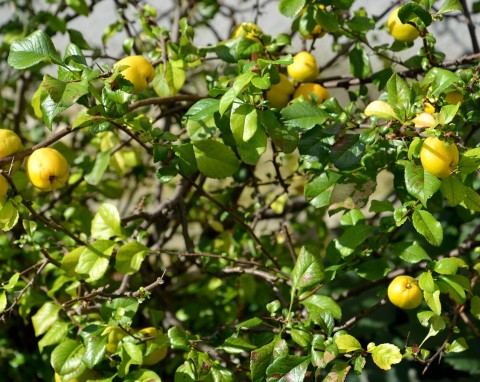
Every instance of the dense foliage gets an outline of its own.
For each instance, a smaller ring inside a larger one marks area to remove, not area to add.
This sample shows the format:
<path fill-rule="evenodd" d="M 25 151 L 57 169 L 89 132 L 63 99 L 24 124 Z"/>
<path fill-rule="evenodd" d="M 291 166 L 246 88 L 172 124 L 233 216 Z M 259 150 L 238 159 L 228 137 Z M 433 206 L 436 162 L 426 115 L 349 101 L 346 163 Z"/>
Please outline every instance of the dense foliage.
<path fill-rule="evenodd" d="M 114 381 L 361 381 L 474 380 L 480 373 L 479 211 L 480 121 L 479 48 L 471 6 L 460 0 L 377 1 L 374 14 L 352 0 L 300 0 L 221 2 L 214 0 L 157 2 L 116 0 L 103 26 L 102 44 L 98 46 L 72 25 L 81 18 L 88 28 L 91 16 L 106 0 L 50 0 L 42 2 L 0 1 L 0 10 L 13 12 L 0 27 L 0 110 L 4 128 L 17 133 L 24 145 L 0 159 L 8 191 L 1 201 L 0 336 L 0 380 L 16 381 Z M 67 159 L 71 171 L 66 185 L 52 191 L 38 190 L 26 176 L 25 165 L 12 165 L 44 147 L 53 147 Z M 294 98 L 300 83 L 287 79 L 306 73 L 286 69 L 299 51 L 310 51 L 316 59 L 313 83 L 322 85 L 317 95 Z M 449 21 L 469 48 L 465 55 L 446 60 L 432 31 Z M 152 62 L 156 75 L 148 87 L 131 83 L 118 59 L 140 54 Z M 387 285 L 400 274 L 415 277 L 415 302 L 387 296 Z M 434 145 L 445 145 L 446 157 L 428 159 L 426 137 L 439 137 Z M 261 23 L 268 7 L 268 19 L 282 20 L 285 33 L 270 33 Z M 399 6 L 397 25 L 409 24 L 410 30 L 393 32 L 387 16 Z M 122 53 L 109 46 L 120 36 Z M 68 40 L 65 48 L 59 49 L 58 37 Z"/>

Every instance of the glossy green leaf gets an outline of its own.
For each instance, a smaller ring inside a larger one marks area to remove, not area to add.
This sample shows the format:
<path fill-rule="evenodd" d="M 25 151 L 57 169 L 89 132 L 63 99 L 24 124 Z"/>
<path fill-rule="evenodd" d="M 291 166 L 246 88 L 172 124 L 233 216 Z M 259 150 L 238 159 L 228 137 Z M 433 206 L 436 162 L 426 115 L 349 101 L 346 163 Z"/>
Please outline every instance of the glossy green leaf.
<path fill-rule="evenodd" d="M 396 115 L 401 121 L 405 121 L 407 115 L 407 111 L 410 107 L 411 104 L 414 97 L 414 93 L 413 92 L 405 81 L 399 75 L 395 73 L 387 82 L 388 98 L 388 102 L 393 108 Z"/>
<path fill-rule="evenodd" d="M 280 0 L 279 5 L 279 10 L 282 15 L 289 17 L 295 17 L 302 9 L 305 5 L 306 4 L 306 0 Z"/>
<path fill-rule="evenodd" d="M 327 120 L 328 114 L 317 106 L 309 102 L 295 102 L 282 109 L 281 112 L 283 118 L 282 122 L 288 126 L 294 127 L 300 130 L 308 130 L 318 125 L 322 125 Z"/>
<path fill-rule="evenodd" d="M 113 237 L 122 237 L 122 230 L 120 222 L 120 216 L 117 208 L 113 205 L 108 203 L 103 203 L 99 208 L 92 221 L 91 232 L 92 237 L 98 239 L 109 239 Z"/>
<path fill-rule="evenodd" d="M 240 164 L 240 163 L 231 149 L 219 141 L 207 140 L 201 140 L 193 142 L 195 155 L 197 162 L 198 168 L 202 174 L 209 177 L 218 179 L 225 178 L 234 174 L 237 170 Z"/>
<path fill-rule="evenodd" d="M 37 337 L 45 333 L 58 319 L 58 315 L 61 309 L 61 306 L 53 302 L 48 301 L 41 306 L 41 307 L 32 317 L 32 323 L 34 328 L 35 334 Z"/>
<path fill-rule="evenodd" d="M 301 249 L 292 272 L 292 289 L 298 289 L 300 290 L 318 285 L 323 281 L 325 274 L 322 257 L 318 248 L 311 246 L 303 246 Z"/>
<path fill-rule="evenodd" d="M 450 176 L 441 180 L 441 185 L 440 189 L 442 194 L 446 199 L 449 205 L 453 207 L 461 203 L 465 198 L 466 189 L 462 182 L 455 176 Z"/>
<path fill-rule="evenodd" d="M 347 334 L 342 334 L 335 339 L 335 343 L 337 346 L 340 353 L 345 353 L 354 352 L 362 349 L 362 347 L 360 343 L 356 338 L 351 335 Z"/>
<path fill-rule="evenodd" d="M 436 177 L 432 175 L 421 166 L 408 161 L 405 167 L 405 184 L 409 193 L 420 200 L 425 207 L 428 200 L 440 189 L 441 181 Z"/>
<path fill-rule="evenodd" d="M 119 324 L 125 327 L 131 326 L 133 318 L 138 310 L 139 304 L 138 300 L 136 298 L 128 297 L 119 297 L 121 298 L 116 298 L 111 301 L 107 301 L 101 306 L 100 310 L 100 314 L 103 320 L 109 324 L 107 325 L 116 326 Z"/>
<path fill-rule="evenodd" d="M 267 369 L 270 365 L 272 360 L 273 354 L 273 350 L 275 345 L 275 341 L 273 341 L 257 349 L 252 351 L 250 357 L 250 364 L 251 378 L 252 382 L 264 382 Z"/>
<path fill-rule="evenodd" d="M 257 112 L 254 106 L 246 104 L 242 104 L 237 107 L 232 108 L 232 112 L 230 116 L 230 121 L 232 132 L 234 137 L 237 142 L 246 142 L 250 140 L 254 135 L 257 130 L 258 126 L 258 117 Z"/>
<path fill-rule="evenodd" d="M 135 241 L 136 242 L 130 242 L 123 245 L 118 249 L 115 259 L 115 268 L 120 272 L 124 274 L 133 274 L 139 271 L 142 264 L 148 252 L 149 248 L 145 246 L 140 243 Z"/>
<path fill-rule="evenodd" d="M 404 261 L 411 264 L 415 264 L 421 261 L 427 261 L 431 259 L 427 252 L 423 248 L 417 241 L 412 242 L 407 242 L 395 243 L 392 247 L 393 253 L 398 256 Z"/>
<path fill-rule="evenodd" d="M 416 210 L 413 212 L 412 221 L 414 226 L 417 232 L 424 236 L 427 241 L 432 245 L 436 246 L 440 246 L 443 240 L 443 229 L 440 223 L 429 211 L 423 210 Z"/>
<path fill-rule="evenodd" d="M 267 377 L 266 382 L 303 382 L 310 362 L 310 356 L 302 356 L 286 355 L 288 356 L 278 358 L 266 369 Z"/>
<path fill-rule="evenodd" d="M 79 257 L 78 262 L 75 268 L 75 272 L 82 275 L 88 276 L 89 281 L 95 281 L 101 279 L 108 269 L 110 257 L 115 246 L 115 242 L 108 240 L 97 240 L 90 245 L 84 248 Z"/>
<path fill-rule="evenodd" d="M 357 78 L 363 79 L 367 77 L 372 71 L 368 54 L 367 53 L 360 44 L 356 44 L 352 49 L 349 54 L 350 67 L 350 71 L 353 76 Z"/>
<path fill-rule="evenodd" d="M 13 42 L 10 47 L 10 52 L 8 56 L 8 63 L 13 67 L 18 70 L 26 69 L 35 65 L 43 61 L 48 60 L 60 65 L 64 65 L 61 60 L 60 56 L 56 50 L 52 41 L 48 35 L 42 30 L 37 30 L 25 38 Z"/>
<path fill-rule="evenodd" d="M 400 363 L 402 359 L 402 355 L 399 348 L 395 345 L 387 343 L 375 346 L 371 344 L 368 345 L 368 352 L 372 353 L 372 358 L 375 364 L 380 368 L 384 370 L 390 370 L 392 365 Z"/>
<path fill-rule="evenodd" d="M 67 322 L 57 321 L 52 325 L 39 341 L 38 346 L 41 353 L 45 347 L 58 344 L 64 341 L 67 337 L 68 333 L 72 326 Z"/>
<path fill-rule="evenodd" d="M 100 152 L 96 154 L 94 165 L 92 169 L 89 173 L 85 175 L 85 179 L 89 184 L 93 185 L 97 185 L 101 182 L 103 175 L 108 168 L 110 163 L 111 153 L 111 149 L 106 151 Z"/>
<path fill-rule="evenodd" d="M 51 354 L 50 362 L 53 368 L 63 379 L 68 380 L 78 377 L 86 370 L 86 366 L 83 364 L 82 360 L 85 349 L 81 343 L 71 339 L 67 339 L 55 347 Z"/>

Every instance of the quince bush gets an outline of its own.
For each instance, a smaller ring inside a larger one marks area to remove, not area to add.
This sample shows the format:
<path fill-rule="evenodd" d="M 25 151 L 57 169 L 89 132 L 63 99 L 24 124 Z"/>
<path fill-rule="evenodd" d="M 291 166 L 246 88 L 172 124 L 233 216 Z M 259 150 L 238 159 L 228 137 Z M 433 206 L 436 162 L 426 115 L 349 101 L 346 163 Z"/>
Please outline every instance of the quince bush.
<path fill-rule="evenodd" d="M 251 19 L 237 6 L 215 1 L 169 2 L 169 13 L 152 1 L 117 1 L 98 41 L 89 41 L 73 21 L 81 16 L 89 24 L 101 1 L 47 1 L 41 9 L 19 0 L 12 0 L 15 11 L 0 27 L 2 132 L 16 139 L 12 146 L 2 141 L 0 218 L 2 265 L 0 269 L 0 365 L 5 381 L 85 381 L 375 381 L 392 379 L 471 381 L 480 374 L 478 321 L 480 317 L 479 259 L 480 165 L 478 43 L 471 29 L 471 47 L 463 56 L 446 58 L 433 27 L 447 22 L 473 26 L 475 14 L 458 0 L 415 0 L 400 5 L 377 1 L 371 11 L 350 0 L 246 1 L 253 11 Z M 432 141 L 451 157 L 442 164 L 425 154 Z M 407 25 L 409 38 L 398 38 L 387 19 L 393 10 L 397 27 Z M 281 20 L 273 31 L 261 16 Z M 121 52 L 115 52 L 113 40 L 124 36 Z M 54 42 L 62 35 L 68 41 L 64 48 Z M 348 73 L 336 73 L 335 68 L 350 68 Z M 210 40 L 198 44 L 198 35 Z"/>

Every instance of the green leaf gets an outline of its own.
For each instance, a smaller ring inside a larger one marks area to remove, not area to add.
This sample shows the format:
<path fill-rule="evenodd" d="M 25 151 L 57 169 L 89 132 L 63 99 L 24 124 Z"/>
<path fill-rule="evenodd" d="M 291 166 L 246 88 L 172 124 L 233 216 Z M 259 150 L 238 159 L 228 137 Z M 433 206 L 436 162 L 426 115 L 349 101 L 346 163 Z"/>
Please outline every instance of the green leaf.
<path fill-rule="evenodd" d="M 356 43 L 352 49 L 349 54 L 350 67 L 350 71 L 353 76 L 357 78 L 363 79 L 367 77 L 371 72 L 371 67 L 369 57 L 367 53 L 360 44 Z"/>
<path fill-rule="evenodd" d="M 330 157 L 336 167 L 340 169 L 345 170 L 353 168 L 358 165 L 365 151 L 365 145 L 359 140 L 360 136 L 357 134 L 349 134 L 342 137 L 338 138 L 332 148 L 330 153 Z"/>
<path fill-rule="evenodd" d="M 465 197 L 463 201 L 466 207 L 467 208 L 471 210 L 476 212 L 480 212 L 480 195 L 473 189 L 469 187 L 465 187 Z"/>
<path fill-rule="evenodd" d="M 428 12 L 419 5 L 413 2 L 409 2 L 400 8 L 399 13 L 398 11 L 398 16 L 403 23 L 407 23 L 408 21 L 413 20 L 418 16 L 418 17 L 424 24 L 427 28 L 432 22 L 432 17 L 429 12 Z"/>
<path fill-rule="evenodd" d="M 96 154 L 95 161 L 94 165 L 92 169 L 89 173 L 85 175 L 85 179 L 89 184 L 94 185 L 98 185 L 102 178 L 104 173 L 107 169 L 109 167 L 111 155 L 111 149 L 106 151 L 100 152 Z"/>
<path fill-rule="evenodd" d="M 328 118 L 328 114 L 317 106 L 309 102 L 295 102 L 284 108 L 280 111 L 283 117 L 283 123 L 288 126 L 294 127 L 300 130 L 307 130 L 311 129 L 317 125 L 322 125 Z"/>
<path fill-rule="evenodd" d="M 95 325 L 90 325 L 82 330 L 81 334 L 84 341 L 85 347 L 85 352 L 83 356 L 82 361 L 87 367 L 89 369 L 93 369 L 96 364 L 100 363 L 103 359 L 106 351 L 106 347 L 108 340 L 108 336 L 103 336 L 101 335 L 105 329 L 105 326 Z"/>
<path fill-rule="evenodd" d="M 403 122 L 406 120 L 408 110 L 410 109 L 410 106 L 414 97 L 414 93 L 413 92 L 408 85 L 398 74 L 394 73 L 387 83 L 388 97 L 388 104 L 392 106 L 397 117 Z"/>
<path fill-rule="evenodd" d="M 449 12 L 458 11 L 463 12 L 463 8 L 460 1 L 458 0 L 445 0 L 438 12 L 440 14 L 448 13 Z"/>
<path fill-rule="evenodd" d="M 323 281 L 325 274 L 322 258 L 320 254 L 320 250 L 316 247 L 308 245 L 302 247 L 292 272 L 292 294 L 296 289 L 300 290 L 318 285 Z"/>
<path fill-rule="evenodd" d="M 429 211 L 423 210 L 414 210 L 412 218 L 413 225 L 417 232 L 424 236 L 429 243 L 434 246 L 440 246 L 443 240 L 443 229 L 440 223 Z"/>
<path fill-rule="evenodd" d="M 249 352 L 257 348 L 257 346 L 249 342 L 242 338 L 236 336 L 232 336 L 227 338 L 224 342 L 219 348 L 230 354 L 240 354 L 244 352 Z"/>
<path fill-rule="evenodd" d="M 219 179 L 228 177 L 234 174 L 237 170 L 240 164 L 240 163 L 231 149 L 219 141 L 207 140 L 201 140 L 193 142 L 195 155 L 200 172 L 204 175 L 208 177 Z"/>
<path fill-rule="evenodd" d="M 12 229 L 17 223 L 19 218 L 19 214 L 17 209 L 10 200 L 6 200 L 8 201 L 2 206 L 0 210 L 0 229 L 4 231 L 8 231 Z"/>
<path fill-rule="evenodd" d="M 429 307 L 435 314 L 439 316 L 441 313 L 441 309 L 440 294 L 440 290 L 437 290 L 433 292 L 424 291 L 424 297 L 425 301 Z"/>
<path fill-rule="evenodd" d="M 413 196 L 420 200 L 425 207 L 427 202 L 440 188 L 442 182 L 436 177 L 432 175 L 421 166 L 418 166 L 411 162 L 408 162 L 405 167 L 405 180 L 407 191 Z"/>
<path fill-rule="evenodd" d="M 294 17 L 298 15 L 305 5 L 306 4 L 306 0 L 280 0 L 279 5 L 279 10 L 282 15 L 289 17 Z"/>
<path fill-rule="evenodd" d="M 181 145 L 174 147 L 175 154 L 179 159 L 178 166 L 180 173 L 186 176 L 189 176 L 193 174 L 198 171 L 198 168 L 192 143 L 186 143 Z"/>
<path fill-rule="evenodd" d="M 5 290 L 9 291 L 13 289 L 17 284 L 18 281 L 20 277 L 20 273 L 19 272 L 15 272 L 10 278 L 7 284 L 6 284 L 1 287 Z"/>
<path fill-rule="evenodd" d="M 66 276 L 70 277 L 74 277 L 77 275 L 76 274 L 75 270 L 78 263 L 80 257 L 86 247 L 85 246 L 81 246 L 76 248 L 72 251 L 66 254 L 62 259 L 61 265 L 61 269 L 65 272 Z"/>
<path fill-rule="evenodd" d="M 387 262 L 383 259 L 372 259 L 374 260 L 369 260 L 362 262 L 356 270 L 357 274 L 362 277 L 371 280 L 378 280 L 386 276 L 391 270 Z"/>
<path fill-rule="evenodd" d="M 346 380 L 348 372 L 351 370 L 351 366 L 347 362 L 337 361 L 332 367 L 325 378 L 324 377 L 323 382 L 343 382 Z M 362 358 L 361 356 L 358 358 Z"/>
<path fill-rule="evenodd" d="M 306 348 L 310 346 L 312 340 L 312 336 L 311 332 L 302 325 L 298 325 L 290 329 L 290 335 L 292 339 L 295 343 L 301 347 Z"/>
<path fill-rule="evenodd" d="M 242 74 L 237 77 L 233 85 L 222 97 L 219 104 L 219 109 L 220 115 L 223 115 L 237 97 L 239 93 L 243 90 L 243 88 L 249 84 L 251 80 L 255 75 L 255 73 L 251 71 Z"/>
<path fill-rule="evenodd" d="M 38 342 L 38 346 L 41 353 L 45 347 L 61 343 L 67 338 L 68 332 L 70 329 L 70 323 L 57 321 L 51 326 L 42 338 Z"/>
<path fill-rule="evenodd" d="M 472 315 L 473 316 L 478 320 L 480 320 L 480 297 L 475 295 L 471 299 L 471 304 L 470 311 Z"/>
<path fill-rule="evenodd" d="M 63 107 L 67 108 L 75 103 L 81 97 L 89 93 L 89 86 L 88 82 L 84 78 L 80 81 L 71 82 L 67 82 L 56 79 L 47 74 L 44 77 L 41 85 L 47 92 L 53 101 Z"/>
<path fill-rule="evenodd" d="M 340 353 L 345 353 L 354 352 L 362 349 L 362 347 L 360 343 L 356 338 L 351 335 L 347 334 L 343 334 L 335 338 L 335 343 L 337 346 Z"/>
<path fill-rule="evenodd" d="M 7 304 L 7 296 L 5 291 L 1 291 L 0 294 L 0 314 L 3 313 L 6 308 Z"/>
<path fill-rule="evenodd" d="M 8 56 L 8 63 L 13 67 L 18 70 L 26 69 L 39 63 L 46 60 L 49 60 L 59 65 L 64 65 L 49 36 L 42 30 L 37 30 L 28 36 L 22 39 L 13 42 L 10 47 L 10 52 Z"/>
<path fill-rule="evenodd" d="M 250 366 L 251 378 L 252 382 L 264 382 L 267 369 L 271 363 L 273 355 L 273 350 L 275 345 L 275 341 L 273 341 L 257 349 L 252 351 L 250 357 Z"/>
<path fill-rule="evenodd" d="M 145 246 L 136 241 L 134 242 L 130 242 L 123 245 L 118 249 L 115 259 L 115 269 L 124 274 L 133 274 L 139 271 L 142 264 L 146 256 L 149 249 Z"/>
<path fill-rule="evenodd" d="M 100 314 L 103 320 L 111 326 L 115 326 L 120 325 L 124 327 L 128 327 L 131 326 L 133 318 L 138 310 L 139 303 L 136 298 L 126 297 L 115 298 L 115 299 L 111 301 L 107 301 L 101 306 L 100 310 Z"/>
<path fill-rule="evenodd" d="M 327 313 L 331 314 L 333 318 L 337 320 L 341 320 L 342 314 L 341 307 L 331 297 L 315 294 L 300 302 L 308 309 L 309 314 L 314 321 L 317 316 L 322 313 Z"/>
<path fill-rule="evenodd" d="M 161 97 L 167 97 L 176 95 L 182 88 L 186 79 L 186 65 L 184 61 L 180 59 L 177 60 L 169 59 L 165 65 L 162 63 L 155 68 L 156 74 L 153 81 L 153 88 L 157 95 Z"/>
<path fill-rule="evenodd" d="M 123 382 L 162 382 L 161 378 L 157 375 L 154 371 L 145 369 L 138 369 L 140 370 L 136 370 L 129 373 L 123 378 Z M 177 379 L 175 379 L 175 382 L 177 382 Z M 185 381 L 181 380 L 183 381 L 181 382 L 187 382 Z"/>
<path fill-rule="evenodd" d="M 262 111 L 258 111 L 259 115 L 259 119 L 277 149 L 285 153 L 291 153 L 298 147 L 299 139 L 298 134 L 293 127 L 284 125 L 279 122 L 275 113 L 270 110 L 264 110 Z"/>
<path fill-rule="evenodd" d="M 345 229 L 344 233 L 339 237 L 335 239 L 335 244 L 342 254 L 342 256 L 348 256 L 352 254 L 356 248 L 366 240 L 367 240 L 369 235 L 372 231 L 372 227 L 368 225 L 359 225 L 357 226 L 349 227 Z"/>
<path fill-rule="evenodd" d="M 431 259 L 430 257 L 417 241 L 412 242 L 407 242 L 395 243 L 392 247 L 393 253 L 404 261 L 411 264 L 415 264 L 421 261 L 425 260 L 430 261 Z"/>
<path fill-rule="evenodd" d="M 86 16 L 90 13 L 90 9 L 84 0 L 66 0 L 66 4 L 70 7 L 77 13 L 81 15 Z"/>
<path fill-rule="evenodd" d="M 266 371 L 267 375 L 267 382 L 303 382 L 310 362 L 310 356 L 301 356 L 287 355 L 287 356 L 276 358 Z"/>
<path fill-rule="evenodd" d="M 232 132 L 236 142 L 246 142 L 250 140 L 254 135 L 257 130 L 258 124 L 258 117 L 256 109 L 254 106 L 247 104 L 242 104 L 235 108 L 232 108 L 232 112 L 230 116 L 230 123 Z"/>
<path fill-rule="evenodd" d="M 466 189 L 462 182 L 455 176 L 449 176 L 446 178 L 442 179 L 440 188 L 442 195 L 446 198 L 449 205 L 453 207 L 458 205 L 465 199 Z"/>
<path fill-rule="evenodd" d="M 114 237 L 122 237 L 122 231 L 120 221 L 120 216 L 118 211 L 116 207 L 112 204 L 104 203 L 99 208 L 92 221 L 91 232 L 92 238 L 99 239 L 108 239 Z"/>
<path fill-rule="evenodd" d="M 250 140 L 246 142 L 242 141 L 237 142 L 237 150 L 240 157 L 244 163 L 251 165 L 255 165 L 259 160 L 261 156 L 265 151 L 267 146 L 268 139 L 263 126 L 259 125 L 254 135 Z"/>
<path fill-rule="evenodd" d="M 438 277 L 437 283 L 441 291 L 448 293 L 453 300 L 459 304 L 464 304 L 466 300 L 466 292 L 470 292 L 470 282 L 468 278 L 464 276 L 460 275 L 442 275 Z"/>
<path fill-rule="evenodd" d="M 122 349 L 120 354 L 121 360 L 120 364 L 118 367 L 118 376 L 123 379 L 129 372 L 130 365 L 142 365 L 143 361 L 143 355 L 140 347 L 134 343 L 128 342 L 123 342 Z"/>
<path fill-rule="evenodd" d="M 432 275 L 430 271 L 429 271 L 422 273 L 419 278 L 419 285 L 421 289 L 427 292 L 434 292 L 438 289 L 435 284 Z"/>
<path fill-rule="evenodd" d="M 61 309 L 61 306 L 53 302 L 45 302 L 42 306 L 32 317 L 32 323 L 34 328 L 35 334 L 37 337 L 45 333 L 58 319 L 58 315 Z"/>
<path fill-rule="evenodd" d="M 329 206 L 333 189 L 333 187 L 340 178 L 341 177 L 338 173 L 334 172 L 324 171 L 320 175 L 306 181 L 304 194 L 306 199 L 313 207 L 318 208 Z"/>
<path fill-rule="evenodd" d="M 53 100 L 49 95 L 41 102 L 41 106 L 40 106 L 44 121 L 48 129 L 51 130 L 52 128 L 52 124 L 56 116 L 68 108 L 67 107 L 60 105 Z"/>
<path fill-rule="evenodd" d="M 376 346 L 373 344 L 368 344 L 368 350 L 372 355 L 373 360 L 376 365 L 380 368 L 384 370 L 391 370 L 391 365 L 400 363 L 402 359 L 402 356 L 399 348 L 392 344 L 387 343 Z"/>
<path fill-rule="evenodd" d="M 465 261 L 459 258 L 454 258 L 450 257 L 448 258 L 444 258 L 439 260 L 435 263 L 434 270 L 435 272 L 446 275 L 453 275 L 457 273 L 459 267 L 467 267 Z"/>
<path fill-rule="evenodd" d="M 445 352 L 446 354 L 451 353 L 459 353 L 465 351 L 469 349 L 468 343 L 464 337 L 461 337 L 456 339 L 451 343 L 446 345 Z"/>
<path fill-rule="evenodd" d="M 452 87 L 452 85 L 462 80 L 452 71 L 436 67 L 431 69 L 430 69 L 423 79 L 422 84 L 427 85 L 425 86 L 431 85 L 431 96 L 435 98 L 439 97 L 440 94 L 446 90 Z"/>
<path fill-rule="evenodd" d="M 79 257 L 78 262 L 75 268 L 76 273 L 84 275 L 88 275 L 89 279 L 88 281 L 95 281 L 101 279 L 108 269 L 109 261 L 111 255 L 115 246 L 115 242 L 108 240 L 97 240 L 90 245 L 84 248 Z"/>
<path fill-rule="evenodd" d="M 181 328 L 176 326 L 172 326 L 168 331 L 168 336 L 172 349 L 175 350 L 189 351 L 191 347 L 190 348 L 190 344 L 189 335 Z"/>
<path fill-rule="evenodd" d="M 212 98 L 206 98 L 198 101 L 190 107 L 190 109 L 185 113 L 184 117 L 190 120 L 198 121 L 211 118 L 215 112 L 217 112 L 219 108 L 219 100 Z"/>
<path fill-rule="evenodd" d="M 52 366 L 56 373 L 57 373 L 65 380 L 69 380 L 78 377 L 86 370 L 86 366 L 83 364 L 82 360 L 85 349 L 81 343 L 70 339 L 67 339 L 56 346 L 51 355 L 50 360 Z"/>

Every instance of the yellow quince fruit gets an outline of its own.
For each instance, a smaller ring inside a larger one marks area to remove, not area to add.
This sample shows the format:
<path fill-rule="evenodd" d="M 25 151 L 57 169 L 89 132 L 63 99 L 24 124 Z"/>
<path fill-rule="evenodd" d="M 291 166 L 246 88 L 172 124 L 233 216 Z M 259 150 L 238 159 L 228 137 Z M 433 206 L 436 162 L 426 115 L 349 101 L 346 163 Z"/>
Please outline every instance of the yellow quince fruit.
<path fill-rule="evenodd" d="M 46 147 L 35 150 L 26 160 L 26 173 L 31 183 L 36 187 L 43 191 L 51 191 L 61 187 L 68 181 L 69 175 L 69 166 L 67 161 L 61 153 L 54 149 Z"/>
<path fill-rule="evenodd" d="M 146 89 L 149 83 L 154 79 L 155 75 L 155 70 L 151 63 L 145 57 L 138 55 L 125 57 L 114 64 L 114 69 L 119 68 L 121 73 L 124 77 L 126 79 L 134 85 L 134 91 L 137 93 L 142 91 Z"/>

